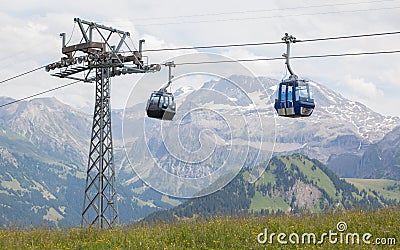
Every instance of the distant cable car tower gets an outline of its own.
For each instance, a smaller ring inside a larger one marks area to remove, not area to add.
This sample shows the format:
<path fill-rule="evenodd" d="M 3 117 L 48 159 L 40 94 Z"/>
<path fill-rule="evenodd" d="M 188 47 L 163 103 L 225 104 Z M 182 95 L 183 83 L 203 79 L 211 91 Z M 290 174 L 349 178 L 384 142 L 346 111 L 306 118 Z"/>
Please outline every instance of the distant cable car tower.
<path fill-rule="evenodd" d="M 111 228 L 116 223 L 118 216 L 116 185 L 116 176 L 114 162 L 111 123 L 110 90 L 110 78 L 121 74 L 144 73 L 160 71 L 161 66 L 157 64 L 148 65 L 148 63 L 143 61 L 142 46 L 144 40 L 139 40 L 139 51 L 131 51 L 125 40 L 130 34 L 126 32 L 77 18 L 73 21 L 78 25 L 82 36 L 79 43 L 67 46 L 65 33 L 61 33 L 62 41 L 62 52 L 65 56 L 59 61 L 45 66 L 46 71 L 58 69 L 60 71 L 51 75 L 58 77 L 96 83 L 95 92 L 95 103 L 91 139 L 84 197 L 84 202 L 81 221 L 81 226 L 95 226 L 99 228 Z M 127 47 L 129 51 L 122 54 L 120 51 L 122 47 Z M 110 43 L 118 41 L 115 45 Z"/>

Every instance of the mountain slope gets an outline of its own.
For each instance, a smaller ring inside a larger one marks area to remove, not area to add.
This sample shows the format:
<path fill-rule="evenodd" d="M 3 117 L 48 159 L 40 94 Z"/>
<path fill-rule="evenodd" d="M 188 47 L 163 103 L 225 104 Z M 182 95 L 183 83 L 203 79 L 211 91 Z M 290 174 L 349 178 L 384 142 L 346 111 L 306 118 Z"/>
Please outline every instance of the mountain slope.
<path fill-rule="evenodd" d="M 83 203 L 83 193 L 85 186 L 86 170 L 90 135 L 91 119 L 89 115 L 77 111 L 53 98 L 41 98 L 14 104 L 0 109 L 0 208 L 0 224 L 24 226 L 31 225 L 38 226 L 44 224 L 63 226 L 79 226 Z M 149 188 L 134 174 L 132 169 L 125 167 L 128 163 L 124 161 L 124 152 L 118 145 L 114 150 L 117 175 L 118 206 L 120 213 L 120 222 L 127 222 L 141 218 L 159 209 L 171 208 L 178 201 L 170 201 L 160 194 Z M 0 98 L 0 103 L 5 103 L 13 100 L 8 98 Z M 118 123 L 112 128 L 117 131 Z"/>
<path fill-rule="evenodd" d="M 397 202 L 372 193 L 364 194 L 365 190 L 359 190 L 352 184 L 340 179 L 331 171 L 321 163 L 299 154 L 287 156 L 278 156 L 273 158 L 268 165 L 266 171 L 256 183 L 252 184 L 246 181 L 248 171 L 243 171 L 230 182 L 227 186 L 213 194 L 203 197 L 191 199 L 172 209 L 155 213 L 147 217 L 144 221 L 169 220 L 198 216 L 232 215 L 251 212 L 264 214 L 269 213 L 298 213 L 304 211 L 319 211 L 331 208 L 343 207 L 347 209 L 354 207 L 376 208 Z"/>
<path fill-rule="evenodd" d="M 78 205 L 77 197 L 81 197 L 83 192 L 83 173 L 78 171 L 75 167 L 53 162 L 45 162 L 34 158 L 25 154 L 11 153 L 6 149 L 2 148 L 0 166 L 1 170 L 0 177 L 0 205 L 2 208 L 0 211 L 0 224 L 5 225 L 39 225 L 46 223 L 56 225 L 76 225 L 80 212 Z"/>
<path fill-rule="evenodd" d="M 77 161 L 80 162 L 86 160 L 88 150 L 81 150 L 87 148 L 89 142 L 91 121 L 89 116 L 79 112 L 53 98 L 39 98 L 4 107 L 0 111 L 0 134 L 3 138 L 8 137 L 13 137 L 13 134 L 22 137 L 32 144 L 37 150 L 36 156 L 43 156 L 72 163 Z M 0 103 L 7 102 L 7 98 L 0 98 Z"/>
<path fill-rule="evenodd" d="M 383 178 L 395 180 L 400 180 L 400 126 L 399 126 L 385 136 L 382 140 L 367 147 L 364 153 L 360 156 L 356 156 L 349 154 L 332 155 L 327 164 L 342 177 L 355 178 Z"/>
<path fill-rule="evenodd" d="M 382 140 L 368 148 L 363 155 L 358 166 L 357 171 L 364 174 L 360 177 L 367 178 L 387 178 L 395 180 L 400 180 L 400 127 L 398 127 L 386 135 Z"/>

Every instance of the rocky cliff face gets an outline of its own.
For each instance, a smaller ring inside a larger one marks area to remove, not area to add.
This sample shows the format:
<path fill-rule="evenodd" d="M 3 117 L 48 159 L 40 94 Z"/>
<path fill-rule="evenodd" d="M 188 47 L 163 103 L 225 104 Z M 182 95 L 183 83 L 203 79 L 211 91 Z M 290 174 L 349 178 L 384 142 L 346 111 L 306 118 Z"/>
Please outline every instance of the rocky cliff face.
<path fill-rule="evenodd" d="M 3 134 L 9 133 L 24 137 L 43 153 L 54 158 L 68 162 L 83 162 L 87 160 L 87 156 L 90 134 L 91 120 L 90 116 L 79 112 L 53 98 L 43 98 L 41 99 L 36 99 L 5 107 L 0 110 L 0 124 Z M 6 99 L 2 99 L 1 102 L 6 102 Z"/>
<path fill-rule="evenodd" d="M 382 178 L 396 180 L 400 180 L 400 152 L 399 148 L 400 144 L 400 127 L 398 127 L 389 133 L 381 140 L 376 143 L 369 145 L 365 150 L 362 155 L 342 154 L 331 156 L 328 162 L 328 166 L 342 177 L 367 178 Z"/>

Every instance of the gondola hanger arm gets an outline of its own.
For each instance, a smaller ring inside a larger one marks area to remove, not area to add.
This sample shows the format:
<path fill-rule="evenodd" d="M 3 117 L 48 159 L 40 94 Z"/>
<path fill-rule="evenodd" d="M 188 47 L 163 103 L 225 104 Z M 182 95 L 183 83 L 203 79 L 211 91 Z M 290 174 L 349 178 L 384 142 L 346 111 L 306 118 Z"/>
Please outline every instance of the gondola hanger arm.
<path fill-rule="evenodd" d="M 175 61 L 169 61 L 171 62 L 167 62 L 164 64 L 163 65 L 169 68 L 168 82 L 166 86 L 161 88 L 160 91 L 167 92 L 167 88 L 172 84 L 172 80 L 174 76 L 172 74 L 172 67 L 176 67 L 175 63 L 173 62 Z"/>
<path fill-rule="evenodd" d="M 287 47 L 287 51 L 282 56 L 286 58 L 286 62 L 285 63 L 290 74 L 289 78 L 293 78 L 295 79 L 299 78 L 297 76 L 292 69 L 290 65 L 290 44 L 293 43 L 297 42 L 296 38 L 291 35 L 288 35 L 288 33 L 285 33 L 285 36 L 281 39 L 286 43 Z"/>

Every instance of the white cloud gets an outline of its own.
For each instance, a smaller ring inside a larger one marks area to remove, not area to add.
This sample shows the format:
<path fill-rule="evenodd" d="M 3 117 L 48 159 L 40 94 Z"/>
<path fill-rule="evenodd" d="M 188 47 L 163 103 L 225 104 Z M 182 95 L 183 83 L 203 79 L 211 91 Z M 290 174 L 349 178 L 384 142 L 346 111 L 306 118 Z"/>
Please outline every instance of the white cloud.
<path fill-rule="evenodd" d="M 358 99 L 363 100 L 380 99 L 384 98 L 384 92 L 380 89 L 378 89 L 376 85 L 362 78 L 353 78 L 352 76 L 348 75 L 345 79 L 344 84 L 347 89 L 351 95 Z"/>
<path fill-rule="evenodd" d="M 388 115 L 392 115 L 393 110 L 387 108 L 393 105 L 381 105 L 387 101 L 393 102 L 394 100 L 386 97 L 384 91 L 378 88 L 374 83 L 362 78 L 358 77 L 354 77 L 350 75 L 346 75 L 341 83 L 343 91 L 342 91 L 344 96 L 352 100 L 360 102 L 364 104 L 375 111 L 385 113 L 386 111 Z"/>

